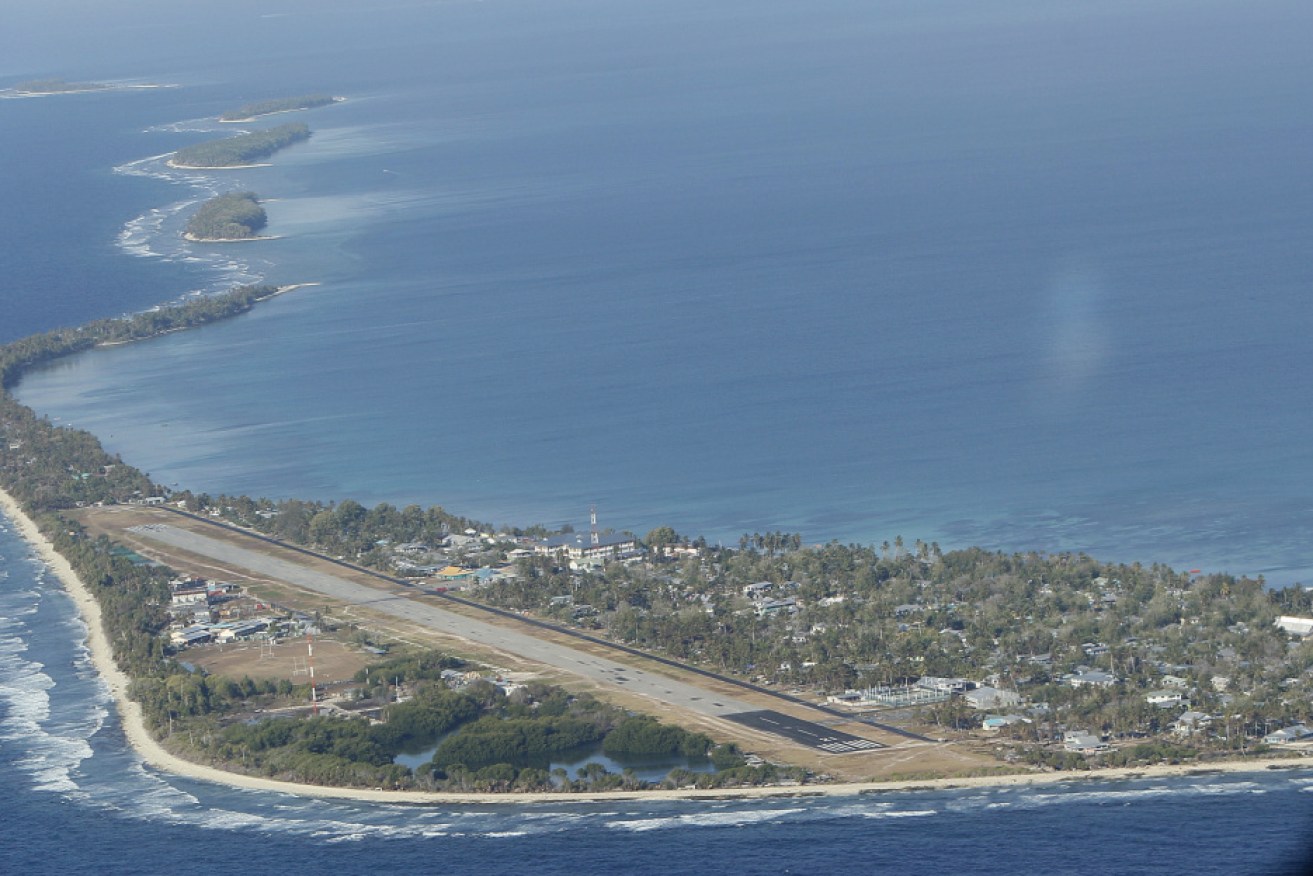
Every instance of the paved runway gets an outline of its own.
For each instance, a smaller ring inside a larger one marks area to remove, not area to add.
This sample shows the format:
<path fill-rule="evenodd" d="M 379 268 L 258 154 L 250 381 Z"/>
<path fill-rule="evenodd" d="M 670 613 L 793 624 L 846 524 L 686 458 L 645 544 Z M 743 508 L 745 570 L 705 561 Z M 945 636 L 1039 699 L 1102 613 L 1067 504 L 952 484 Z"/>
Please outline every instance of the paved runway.
<path fill-rule="evenodd" d="M 751 728 L 772 733 L 825 752 L 839 754 L 867 751 L 885 747 L 879 743 L 836 730 L 817 723 L 800 719 L 771 710 L 758 710 L 749 712 L 724 715 L 727 719 Z"/>
<path fill-rule="evenodd" d="M 569 647 L 442 609 L 435 604 L 385 592 L 272 556 L 166 524 L 148 524 L 130 529 L 138 536 L 213 559 L 218 562 L 299 586 L 350 604 L 359 605 L 460 638 L 471 641 L 659 701 L 672 703 L 700 714 L 716 717 L 755 710 L 755 706 L 717 694 L 660 674 L 625 665 Z"/>
<path fill-rule="evenodd" d="M 757 707 L 661 674 L 626 665 L 523 632 L 471 618 L 403 594 L 363 585 L 310 567 L 167 524 L 145 524 L 129 529 L 140 537 L 189 552 L 272 579 L 287 582 L 349 604 L 361 606 L 462 639 L 468 640 L 594 681 L 710 717 L 721 718 L 825 752 L 837 754 L 876 750 L 884 745 L 812 722 Z"/>

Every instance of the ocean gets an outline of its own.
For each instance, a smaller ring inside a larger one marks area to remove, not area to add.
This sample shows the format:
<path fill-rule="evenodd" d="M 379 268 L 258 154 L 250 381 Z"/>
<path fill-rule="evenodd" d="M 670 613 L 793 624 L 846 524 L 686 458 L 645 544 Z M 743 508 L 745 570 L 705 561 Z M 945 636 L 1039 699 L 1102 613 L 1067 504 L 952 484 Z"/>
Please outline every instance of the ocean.
<path fill-rule="evenodd" d="M 248 282 L 312 283 L 226 323 L 61 362 L 24 380 L 17 395 L 54 421 L 86 428 L 157 480 L 198 491 L 429 504 L 502 525 L 582 523 L 595 503 L 603 525 L 643 532 L 662 524 L 733 545 L 744 531 L 798 530 L 807 542 L 912 539 L 1004 550 L 1080 550 L 1103 559 L 1264 575 L 1274 585 L 1310 580 L 1313 491 L 1309 263 L 1313 65 L 1305 45 L 1313 10 L 1296 2 L 923 3 L 910 0 L 534 2 L 240 2 L 217 4 L 10 2 L 0 40 L 0 86 L 43 77 L 171 86 L 1 101 L 0 341 Z M 313 867 L 316 852 L 343 869 L 540 870 L 733 868 L 738 872 L 811 872 L 836 863 L 923 873 L 967 863 L 986 872 L 1250 872 L 1288 855 L 1307 830 L 1308 784 L 1281 774 L 1066 786 L 1042 791 L 930 792 L 857 800 L 422 810 L 330 804 L 220 789 L 150 773 L 125 749 L 106 696 L 81 655 L 79 624 L 45 573 L 9 535 L 3 535 L 0 709 L 1 852 L 28 870 L 150 872 L 197 858 L 221 869 Z M 170 171 L 162 155 L 240 128 L 212 120 L 240 103 L 313 91 L 349 98 L 297 117 L 316 133 L 259 168 L 205 173 Z M 263 196 L 275 241 L 226 245 L 187 244 L 177 236 L 190 210 L 213 193 L 239 189 Z"/>
<path fill-rule="evenodd" d="M 85 427 L 161 481 L 202 491 L 436 505 L 496 524 L 580 524 L 594 503 L 605 526 L 644 532 L 658 525 L 732 544 L 746 531 L 799 531 L 807 542 L 913 540 L 1008 550 L 1083 551 L 1101 558 L 1259 575 L 1279 585 L 1307 578 L 1313 501 L 1309 262 L 1305 255 L 1313 196 L 1304 168 L 1313 122 L 1297 110 L 1313 79 L 1299 34 L 1311 15 L 1297 4 L 1105 4 L 1058 12 L 1041 2 L 1017 2 L 987 14 L 966 3 L 562 3 L 413 3 L 383 9 L 291 3 L 274 13 L 239 6 L 215 20 L 189 10 L 115 16 L 123 43 L 110 58 L 71 57 L 56 68 L 66 76 L 160 82 L 179 87 L 5 102 L 5 153 L 43 169 L 17 181 L 10 250 L 6 272 L 20 311 L 4 328 L 9 336 L 249 281 L 318 283 L 224 326 L 70 360 L 23 382 L 19 396 L 56 420 Z M 304 114 L 316 135 L 260 168 L 199 174 L 168 170 L 160 155 L 235 128 L 211 119 L 246 100 L 315 90 L 344 94 L 348 102 Z M 267 198 L 272 242 L 205 246 L 178 239 L 188 211 L 216 191 L 248 188 Z M 128 50 L 164 31 L 179 41 L 162 57 Z M 19 54 L 12 77 L 50 72 Z"/>

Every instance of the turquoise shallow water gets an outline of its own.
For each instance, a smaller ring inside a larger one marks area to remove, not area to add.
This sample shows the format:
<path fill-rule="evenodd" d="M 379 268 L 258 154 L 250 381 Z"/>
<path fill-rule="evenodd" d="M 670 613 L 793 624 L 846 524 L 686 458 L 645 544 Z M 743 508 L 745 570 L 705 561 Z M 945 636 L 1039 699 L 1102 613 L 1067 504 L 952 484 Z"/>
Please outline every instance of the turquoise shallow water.
<path fill-rule="evenodd" d="M 1310 14 L 1294 5 L 1139 8 L 1131 4 L 1063 13 L 1035 3 L 987 14 L 958 3 L 931 15 L 920 4 L 625 4 L 510 3 L 407 6 L 371 15 L 330 7 L 246 20 L 254 36 L 224 48 L 247 65 L 221 63 L 216 41 L 195 46 L 190 63 L 112 60 L 123 76 L 169 75 L 177 90 L 6 103 L 5 143 L 19 155 L 38 154 L 47 117 L 99 133 L 64 157 L 82 182 L 37 210 L 32 248 L 5 256 L 14 275 L 59 285 L 51 257 L 68 204 L 91 199 L 78 286 L 48 297 L 16 295 L 17 323 L 43 327 L 54 302 L 74 321 L 249 279 L 319 282 L 223 326 L 82 357 L 24 381 L 21 398 L 60 421 L 86 427 L 161 480 L 198 490 L 435 504 L 498 523 L 578 523 L 595 502 L 605 524 L 642 531 L 663 523 L 733 543 L 745 530 L 796 529 L 809 541 L 911 539 L 1006 549 L 1083 550 L 1101 557 L 1264 574 L 1277 583 L 1307 578 L 1313 505 L 1308 286 L 1310 121 L 1297 108 L 1313 74 L 1296 34 Z M 342 91 L 351 101 L 305 115 L 317 134 L 264 168 L 206 175 L 172 173 L 145 158 L 216 134 L 205 118 L 237 101 L 300 90 Z M 175 235 L 192 203 L 228 187 L 266 195 L 274 242 L 227 247 L 184 245 Z"/>

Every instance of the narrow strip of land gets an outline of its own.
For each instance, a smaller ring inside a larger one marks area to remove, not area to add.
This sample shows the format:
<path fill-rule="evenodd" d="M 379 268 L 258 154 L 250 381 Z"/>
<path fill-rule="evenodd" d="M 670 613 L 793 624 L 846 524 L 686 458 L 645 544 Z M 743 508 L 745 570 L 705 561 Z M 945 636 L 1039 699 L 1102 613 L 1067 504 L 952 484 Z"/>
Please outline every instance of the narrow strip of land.
<path fill-rule="evenodd" d="M 703 677 L 717 683 L 757 694 L 817 713 L 817 720 L 826 719 L 854 720 L 850 714 L 779 691 L 757 685 L 587 634 L 580 631 L 528 617 L 515 612 L 461 598 L 449 592 L 425 591 L 431 596 L 500 618 L 508 619 L 518 625 L 549 631 L 604 648 L 623 656 L 656 663 L 669 668 Z M 162 509 L 176 516 L 246 538 L 252 539 L 366 575 L 392 585 L 412 588 L 410 582 L 272 538 L 172 508 Z M 934 742 L 927 737 L 868 719 L 862 719 L 862 723 L 903 738 L 920 742 Z M 724 715 L 729 707 L 716 704 L 713 698 L 714 711 L 694 710 L 709 715 Z"/>
<path fill-rule="evenodd" d="M 318 595 L 350 609 L 401 622 L 405 626 L 467 643 L 477 650 L 572 676 L 598 689 L 652 704 L 656 712 L 683 714 L 755 748 L 762 744 L 751 740 L 774 739 L 765 748 L 797 761 L 803 750 L 825 757 L 862 755 L 911 743 L 917 749 L 929 741 L 896 728 L 874 727 L 804 700 L 541 621 L 416 586 L 409 582 L 229 525 L 166 508 L 119 508 L 89 509 L 81 514 L 132 543 L 151 546 L 170 565 L 187 557 L 201 560 L 214 576 L 231 569 Z M 854 732 L 845 732 L 826 725 L 844 723 Z"/>

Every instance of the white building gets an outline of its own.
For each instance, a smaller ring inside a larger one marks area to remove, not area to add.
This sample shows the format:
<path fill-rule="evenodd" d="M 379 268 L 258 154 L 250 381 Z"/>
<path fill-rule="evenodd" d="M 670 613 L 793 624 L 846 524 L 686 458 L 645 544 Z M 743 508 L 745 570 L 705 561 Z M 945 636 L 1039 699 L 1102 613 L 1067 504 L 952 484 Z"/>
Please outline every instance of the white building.
<path fill-rule="evenodd" d="M 1181 704 L 1184 699 L 1182 690 L 1160 690 L 1152 691 L 1146 694 L 1146 702 L 1152 705 L 1164 708 Z"/>
<path fill-rule="evenodd" d="M 1313 618 L 1305 618 L 1289 616 L 1280 616 L 1275 622 L 1276 626 L 1289 634 L 1301 637 L 1307 637 L 1313 634 Z"/>
<path fill-rule="evenodd" d="M 638 554 L 637 540 L 634 536 L 622 533 L 567 533 L 543 540 L 536 548 L 537 553 L 545 555 L 562 555 L 573 561 L 595 560 L 602 561 L 621 558 Z"/>

